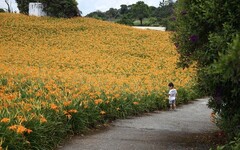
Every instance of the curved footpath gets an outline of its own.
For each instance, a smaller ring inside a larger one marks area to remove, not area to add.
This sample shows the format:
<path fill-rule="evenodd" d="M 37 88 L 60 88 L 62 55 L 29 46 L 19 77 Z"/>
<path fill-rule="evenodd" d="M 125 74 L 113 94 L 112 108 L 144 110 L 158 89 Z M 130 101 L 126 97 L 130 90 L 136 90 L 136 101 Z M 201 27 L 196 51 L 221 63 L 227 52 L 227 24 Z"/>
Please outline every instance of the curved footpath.
<path fill-rule="evenodd" d="M 174 150 L 197 149 L 202 150 L 209 149 L 210 147 L 209 139 L 205 139 L 209 137 L 219 129 L 210 121 L 211 110 L 206 106 L 208 99 L 198 99 L 187 105 L 180 106 L 176 111 L 158 111 L 153 113 L 149 113 L 140 117 L 135 117 L 128 119 L 121 120 L 117 120 L 108 127 L 107 129 L 101 130 L 98 132 L 90 135 L 75 137 L 64 145 L 63 147 L 59 148 L 59 150 Z"/>

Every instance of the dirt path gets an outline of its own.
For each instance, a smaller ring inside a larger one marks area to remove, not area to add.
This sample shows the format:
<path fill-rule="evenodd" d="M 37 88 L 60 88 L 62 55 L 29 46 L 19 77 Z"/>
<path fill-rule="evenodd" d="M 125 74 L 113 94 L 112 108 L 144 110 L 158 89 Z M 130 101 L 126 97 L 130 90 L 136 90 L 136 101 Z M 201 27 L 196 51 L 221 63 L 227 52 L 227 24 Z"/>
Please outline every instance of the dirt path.
<path fill-rule="evenodd" d="M 118 120 L 115 122 L 108 128 L 92 135 L 88 135 L 83 137 L 75 137 L 64 146 L 58 150 L 166 150 L 197 149 L 202 150 L 209 149 L 210 146 L 206 137 L 208 137 L 214 132 L 219 129 L 210 121 L 210 116 L 211 110 L 206 107 L 207 99 L 199 99 L 190 104 L 180 107 L 175 111 L 160 111 L 144 115 L 145 116 L 130 118 L 132 119 Z"/>

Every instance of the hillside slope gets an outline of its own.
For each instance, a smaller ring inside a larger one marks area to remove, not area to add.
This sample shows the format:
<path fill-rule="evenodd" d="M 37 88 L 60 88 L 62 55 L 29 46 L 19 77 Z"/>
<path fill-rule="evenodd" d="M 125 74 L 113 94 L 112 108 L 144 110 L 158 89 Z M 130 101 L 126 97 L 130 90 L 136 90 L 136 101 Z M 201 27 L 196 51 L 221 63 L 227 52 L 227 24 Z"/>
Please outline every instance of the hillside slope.
<path fill-rule="evenodd" d="M 17 14 L 6 14 L 0 13 L 0 133 L 0 149 L 15 149 L 19 150 L 46 149 L 53 149 L 71 134 L 87 132 L 87 130 L 112 120 L 155 110 L 167 108 L 167 85 L 170 81 L 174 82 L 178 91 L 178 96 L 177 103 L 182 103 L 194 98 L 197 95 L 191 91 L 191 87 L 194 83 L 192 79 L 195 71 L 191 68 L 184 70 L 175 68 L 178 56 L 173 44 L 169 41 L 170 33 L 166 32 L 140 30 L 129 27 L 87 18 L 59 19 L 44 17 L 33 17 Z"/>
<path fill-rule="evenodd" d="M 1 35 L 0 42 L 0 57 L 2 73 L 6 72 L 12 74 L 22 74 L 44 78 L 59 78 L 74 83 L 80 81 L 84 78 L 93 84 L 94 83 L 104 82 L 135 83 L 144 81 L 150 86 L 154 86 L 158 87 L 163 84 L 165 86 L 167 82 L 174 81 L 178 85 L 185 85 L 191 77 L 189 71 L 176 70 L 175 65 L 178 56 L 174 47 L 169 38 L 170 32 L 151 31 L 134 29 L 130 27 L 120 25 L 88 18 L 60 19 L 56 19 L 45 17 L 40 18 L 14 14 L 0 14 L 0 31 Z"/>

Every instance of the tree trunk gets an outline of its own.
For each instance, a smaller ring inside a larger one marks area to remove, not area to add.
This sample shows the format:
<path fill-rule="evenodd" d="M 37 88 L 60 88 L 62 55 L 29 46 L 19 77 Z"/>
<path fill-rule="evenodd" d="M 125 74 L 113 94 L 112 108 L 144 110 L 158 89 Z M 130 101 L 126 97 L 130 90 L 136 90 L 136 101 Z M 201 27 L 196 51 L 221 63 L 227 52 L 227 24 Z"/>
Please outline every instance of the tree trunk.
<path fill-rule="evenodd" d="M 6 5 L 7 3 L 8 9 L 9 14 L 11 11 L 10 5 L 8 1 L 6 0 L 5 1 Z"/>
<path fill-rule="evenodd" d="M 143 19 L 140 19 L 140 23 L 142 27 L 143 24 Z"/>

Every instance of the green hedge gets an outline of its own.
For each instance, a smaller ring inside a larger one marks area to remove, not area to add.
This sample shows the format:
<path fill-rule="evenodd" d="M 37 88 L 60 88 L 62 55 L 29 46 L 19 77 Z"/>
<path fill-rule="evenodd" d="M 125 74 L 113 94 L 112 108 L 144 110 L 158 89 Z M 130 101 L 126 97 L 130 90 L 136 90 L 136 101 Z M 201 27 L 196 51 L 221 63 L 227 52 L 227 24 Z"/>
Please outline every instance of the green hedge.
<path fill-rule="evenodd" d="M 240 31 L 240 4 L 238 0 L 233 0 L 229 1 L 223 0 L 179 0 L 175 11 L 176 13 L 176 31 L 174 34 L 173 41 L 174 41 L 180 56 L 179 66 L 184 68 L 189 66 L 192 64 L 196 64 L 198 80 L 198 87 L 201 92 L 212 97 L 209 103 L 209 107 L 219 114 L 220 119 L 217 123 L 218 126 L 228 134 L 230 139 L 239 134 L 236 130 L 240 124 L 240 103 L 239 99 L 240 95 L 240 91 L 239 87 L 240 83 L 240 41 L 239 35 Z"/>

